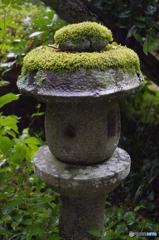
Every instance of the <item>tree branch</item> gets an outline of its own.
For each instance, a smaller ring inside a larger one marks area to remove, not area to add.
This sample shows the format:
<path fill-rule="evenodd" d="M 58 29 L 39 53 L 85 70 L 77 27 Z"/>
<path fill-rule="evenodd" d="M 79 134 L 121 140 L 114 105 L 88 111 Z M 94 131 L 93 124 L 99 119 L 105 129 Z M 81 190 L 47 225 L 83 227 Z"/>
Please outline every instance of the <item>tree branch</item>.
<path fill-rule="evenodd" d="M 42 0 L 45 4 L 53 8 L 59 16 L 61 18 L 67 22 L 70 23 L 76 23 L 86 21 L 91 21 L 100 22 L 99 18 L 94 12 L 90 11 L 90 10 L 84 2 L 80 0 Z"/>

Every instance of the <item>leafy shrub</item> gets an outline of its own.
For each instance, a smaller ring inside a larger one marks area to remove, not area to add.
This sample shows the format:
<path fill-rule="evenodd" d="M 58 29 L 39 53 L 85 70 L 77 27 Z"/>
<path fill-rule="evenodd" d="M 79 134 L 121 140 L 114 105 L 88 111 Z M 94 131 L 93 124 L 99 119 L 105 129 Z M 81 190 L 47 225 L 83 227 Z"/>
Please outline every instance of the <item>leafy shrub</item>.
<path fill-rule="evenodd" d="M 18 132 L 18 125 L 19 118 L 15 116 L 4 116 L 1 112 L 0 117 L 0 180 L 1 184 L 0 189 L 0 239 L 6 240 L 17 239 L 32 239 L 32 237 L 39 240 L 48 239 L 59 239 L 58 234 L 58 214 L 59 208 L 57 198 L 58 196 L 52 190 L 48 189 L 42 181 L 34 174 L 33 169 L 32 159 L 37 150 L 43 143 L 39 139 L 34 136 L 30 136 L 29 129 L 24 129 L 20 136 Z M 14 100 L 18 100 L 20 96 L 10 93 L 0 97 L 0 109 L 6 104 Z M 49 238 L 51 234 L 52 238 Z"/>
<path fill-rule="evenodd" d="M 54 11 L 48 7 L 45 7 L 43 3 L 38 7 L 31 3 L 27 3 L 22 4 L 23 0 L 12 0 L 14 1 L 7 0 L 3 0 L 3 3 L 0 3 L 0 52 L 2 65 L 1 63 L 0 67 L 2 68 L 6 67 L 10 69 L 15 63 L 22 64 L 22 59 L 25 54 L 33 48 L 38 47 L 36 46 L 41 45 L 52 44 L 54 41 L 54 34 L 57 29 L 63 26 L 65 22 L 58 18 Z"/>
<path fill-rule="evenodd" d="M 130 120 L 139 121 L 144 124 L 148 123 L 157 124 L 159 123 L 159 88 L 155 85 L 150 80 L 146 80 L 144 84 L 141 91 L 136 95 L 134 95 L 130 97 L 123 101 L 123 105 L 121 105 L 122 109 L 125 113 L 127 118 Z"/>
<path fill-rule="evenodd" d="M 97 230 L 93 230 L 87 231 L 92 235 L 97 237 L 101 237 L 103 233 L 104 237 L 104 240 L 117 240 L 121 239 L 131 240 L 132 238 L 129 234 L 131 231 L 140 233 L 143 232 L 155 232 L 157 235 L 157 231 L 159 227 L 159 224 L 155 224 L 150 220 L 146 218 L 144 218 L 140 215 L 135 212 L 137 210 L 131 211 L 127 211 L 120 207 L 112 206 L 114 207 L 108 208 L 107 208 L 104 221 L 105 225 L 105 226 L 102 230 L 102 234 Z M 135 236 L 135 239 L 146 240 L 147 238 L 148 237 L 139 236 Z M 138 210 L 141 207 L 145 207 L 143 206 L 138 206 Z"/>
<path fill-rule="evenodd" d="M 123 0 L 117 1 L 119 0 L 111 0 L 107 1 L 103 0 L 91 0 L 92 4 L 93 3 L 103 11 L 110 16 L 111 16 L 114 21 L 116 26 L 123 29 L 123 28 L 127 30 L 127 38 L 129 38 L 133 36 L 137 41 L 143 45 L 143 52 L 147 55 L 150 47 L 154 47 L 158 49 L 159 51 L 159 44 L 158 37 L 159 29 L 158 12 L 159 2 L 156 0 L 152 0 L 148 1 L 142 0 L 137 1 Z"/>

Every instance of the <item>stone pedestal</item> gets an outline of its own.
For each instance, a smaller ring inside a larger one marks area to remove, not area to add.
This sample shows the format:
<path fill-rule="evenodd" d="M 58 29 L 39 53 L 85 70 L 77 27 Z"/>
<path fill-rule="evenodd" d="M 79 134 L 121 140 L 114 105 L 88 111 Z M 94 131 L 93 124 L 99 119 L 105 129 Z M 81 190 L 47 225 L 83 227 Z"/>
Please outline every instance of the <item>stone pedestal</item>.
<path fill-rule="evenodd" d="M 103 239 L 102 237 L 98 238 L 93 236 L 88 233 L 88 230 L 95 229 L 101 232 L 104 225 L 105 194 L 111 191 L 118 186 L 123 179 L 129 174 L 131 162 L 129 155 L 124 150 L 117 148 L 110 159 L 101 163 L 88 166 L 75 165 L 62 162 L 56 159 L 52 154 L 47 146 L 40 149 L 36 154 L 34 158 L 34 170 L 37 175 L 42 180 L 52 189 L 60 194 L 61 197 L 60 202 L 60 217 L 59 221 L 60 227 L 60 236 L 65 240 L 86 240 Z"/>

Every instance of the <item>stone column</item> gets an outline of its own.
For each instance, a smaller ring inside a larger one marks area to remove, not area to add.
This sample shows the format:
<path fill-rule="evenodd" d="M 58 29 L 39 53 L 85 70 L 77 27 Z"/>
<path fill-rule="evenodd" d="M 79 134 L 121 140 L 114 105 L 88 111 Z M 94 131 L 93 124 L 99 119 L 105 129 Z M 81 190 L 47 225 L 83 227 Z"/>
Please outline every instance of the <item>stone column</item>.
<path fill-rule="evenodd" d="M 77 198 L 71 197 L 61 196 L 60 201 L 60 217 L 59 221 L 60 225 L 59 227 L 60 235 L 63 239 L 68 240 L 85 240 L 89 239 L 91 240 L 102 239 L 104 238 L 100 238 L 94 237 L 87 232 L 90 230 L 95 229 L 101 232 L 104 225 L 104 219 L 105 199 L 105 195 L 101 196 L 99 196 L 95 198 Z"/>

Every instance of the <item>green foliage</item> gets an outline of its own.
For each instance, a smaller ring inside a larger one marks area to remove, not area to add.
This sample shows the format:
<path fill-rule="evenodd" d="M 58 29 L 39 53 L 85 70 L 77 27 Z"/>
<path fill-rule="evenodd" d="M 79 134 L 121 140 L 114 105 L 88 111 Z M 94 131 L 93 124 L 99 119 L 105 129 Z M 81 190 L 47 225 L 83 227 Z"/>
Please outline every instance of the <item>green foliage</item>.
<path fill-rule="evenodd" d="M 158 12 L 159 2 L 156 0 L 147 1 L 143 0 L 136 1 L 124 0 L 111 0 L 107 1 L 103 0 L 91 0 L 94 4 L 107 14 L 111 16 L 116 24 L 114 25 L 120 28 L 123 28 L 127 30 L 127 38 L 134 36 L 136 40 L 142 44 L 144 53 L 147 55 L 150 48 L 151 47 L 159 49 L 159 43 L 158 39 L 159 29 L 159 25 Z"/>
<path fill-rule="evenodd" d="M 56 202 L 57 196 L 54 192 L 46 188 L 43 182 L 34 174 L 33 169 L 32 159 L 37 150 L 42 144 L 41 140 L 29 134 L 29 129 L 24 129 L 21 135 L 18 134 L 18 125 L 19 118 L 15 116 L 4 116 L 1 112 L 0 117 L 0 180 L 1 184 L 0 191 L 0 239 L 5 239 L 9 240 L 14 239 L 36 239 L 41 240 L 46 239 L 50 239 L 50 235 L 52 236 L 51 240 L 55 240 L 59 239 L 58 234 L 58 216 L 59 206 Z M 18 100 L 19 96 L 11 93 L 0 97 L 0 107 L 14 100 Z M 38 112 L 33 116 L 40 114 L 38 105 Z"/>
<path fill-rule="evenodd" d="M 132 96 L 124 101 L 124 103 L 123 108 L 128 119 L 135 120 L 133 121 L 137 120 L 144 124 L 147 123 L 151 123 L 155 124 L 159 123 L 159 88 L 150 81 L 148 79 L 144 84 L 142 90 L 136 95 Z"/>
<path fill-rule="evenodd" d="M 118 207 L 114 206 L 106 209 L 106 212 L 104 220 L 104 226 L 106 226 L 102 229 L 102 233 L 96 230 L 92 230 L 88 231 L 89 234 L 93 236 L 99 237 L 104 236 L 104 240 L 114 240 L 123 239 L 130 240 L 133 238 L 129 236 L 129 232 L 133 231 L 134 232 L 157 232 L 158 228 L 159 228 L 159 224 L 155 224 L 150 220 L 146 218 L 143 218 L 142 216 L 135 213 L 136 210 L 132 211 L 129 211 L 125 210 L 121 207 Z M 148 238 L 141 236 L 143 237 L 136 236 L 136 239 L 142 239 L 146 240 Z M 136 209 L 138 208 L 138 210 L 143 206 L 137 206 Z"/>
<path fill-rule="evenodd" d="M 134 211 L 124 211 L 123 207 L 119 207 L 113 206 L 115 207 L 106 210 L 105 221 L 105 228 L 103 229 L 104 237 L 105 240 L 124 239 L 129 240 L 133 238 L 129 236 L 129 232 L 131 231 L 136 232 L 153 232 L 158 229 L 159 225 L 158 224 L 154 225 L 154 223 L 148 219 L 134 213 Z M 145 237 L 134 237 L 137 239 L 148 239 Z"/>
<path fill-rule="evenodd" d="M 11 0 L 5 1 L 3 0 L 0 4 L 0 48 L 1 62 L 0 67 L 9 69 L 15 64 L 22 64 L 22 60 L 24 55 L 32 49 L 39 45 L 43 45 L 52 44 L 54 40 L 54 34 L 56 30 L 63 26 L 65 22 L 58 18 L 54 11 L 48 7 L 46 8 L 43 3 L 38 7 L 30 3 L 25 3 L 21 0 Z"/>

